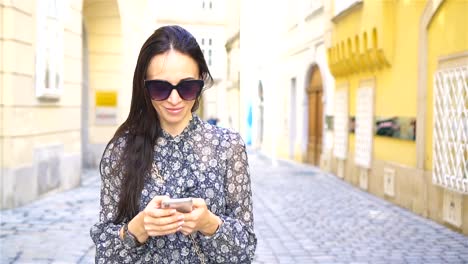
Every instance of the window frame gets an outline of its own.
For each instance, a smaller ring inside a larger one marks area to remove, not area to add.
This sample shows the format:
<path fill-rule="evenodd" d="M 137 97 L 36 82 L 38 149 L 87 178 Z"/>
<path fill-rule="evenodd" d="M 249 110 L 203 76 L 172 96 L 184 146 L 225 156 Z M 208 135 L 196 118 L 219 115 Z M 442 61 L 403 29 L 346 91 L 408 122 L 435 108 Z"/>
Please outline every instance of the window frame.
<path fill-rule="evenodd" d="M 433 75 L 433 88 L 434 92 L 432 108 L 434 114 L 432 148 L 433 153 L 432 172 L 433 183 L 445 189 L 468 195 L 468 156 L 465 155 L 468 148 L 468 126 L 464 124 L 468 121 L 468 112 L 464 106 L 468 98 L 468 52 L 444 57 L 439 59 L 438 67 Z"/>
<path fill-rule="evenodd" d="M 38 3 L 36 19 L 37 19 L 36 46 L 35 77 L 35 81 L 36 97 L 40 99 L 59 99 L 63 92 L 64 79 L 64 9 L 67 1 L 53 0 L 45 0 Z"/>

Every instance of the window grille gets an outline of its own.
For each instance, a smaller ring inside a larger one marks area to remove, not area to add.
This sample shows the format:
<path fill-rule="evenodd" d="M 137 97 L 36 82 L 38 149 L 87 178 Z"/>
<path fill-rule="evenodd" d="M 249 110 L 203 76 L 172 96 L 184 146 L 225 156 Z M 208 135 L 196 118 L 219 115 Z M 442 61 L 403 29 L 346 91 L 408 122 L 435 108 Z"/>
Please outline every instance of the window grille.
<path fill-rule="evenodd" d="M 433 106 L 434 110 L 433 143 L 433 183 L 448 189 L 466 194 L 468 194 L 468 65 L 464 65 L 437 71 L 434 77 L 434 95 Z"/>
<path fill-rule="evenodd" d="M 355 163 L 360 166 L 364 168 L 371 168 L 372 154 L 373 130 L 373 103 L 374 105 L 373 87 L 366 84 L 361 84 L 360 88 L 357 91 L 357 98 L 356 102 L 357 107 L 356 111 L 355 150 Z"/>
<path fill-rule="evenodd" d="M 340 89 L 335 92 L 335 107 L 334 130 L 334 148 L 333 152 L 335 157 L 340 159 L 345 160 L 347 156 L 348 134 L 348 126 L 349 122 L 348 111 L 348 94 L 347 89 Z"/>

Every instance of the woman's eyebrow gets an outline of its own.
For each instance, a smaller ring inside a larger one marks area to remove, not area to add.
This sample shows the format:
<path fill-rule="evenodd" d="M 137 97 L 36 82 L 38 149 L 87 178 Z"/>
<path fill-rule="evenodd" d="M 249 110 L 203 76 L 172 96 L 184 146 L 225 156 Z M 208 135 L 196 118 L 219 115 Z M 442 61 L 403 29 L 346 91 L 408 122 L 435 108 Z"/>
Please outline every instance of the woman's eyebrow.
<path fill-rule="evenodd" d="M 182 79 L 178 82 L 180 82 L 188 80 L 193 80 L 196 78 L 191 77 L 187 77 Z"/>

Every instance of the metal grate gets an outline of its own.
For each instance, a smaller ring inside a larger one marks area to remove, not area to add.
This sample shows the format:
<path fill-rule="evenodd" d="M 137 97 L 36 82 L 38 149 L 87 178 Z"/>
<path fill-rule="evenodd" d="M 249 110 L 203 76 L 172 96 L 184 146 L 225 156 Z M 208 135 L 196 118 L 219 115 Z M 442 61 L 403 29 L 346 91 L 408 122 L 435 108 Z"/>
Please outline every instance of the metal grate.
<path fill-rule="evenodd" d="M 437 71 L 434 80 L 434 124 L 433 131 L 434 135 L 433 140 L 433 183 L 448 189 L 466 194 L 468 194 L 468 66 L 452 68 Z"/>
<path fill-rule="evenodd" d="M 342 89 L 335 92 L 335 107 L 334 130 L 334 151 L 333 149 L 334 156 L 344 161 L 347 157 L 348 133 L 348 125 L 349 121 L 348 112 L 348 94 L 347 89 Z"/>
<path fill-rule="evenodd" d="M 373 132 L 373 115 L 374 95 L 373 88 L 371 84 L 363 83 L 357 91 L 357 100 L 356 125 L 355 148 L 355 163 L 363 168 L 371 169 L 372 154 Z"/>

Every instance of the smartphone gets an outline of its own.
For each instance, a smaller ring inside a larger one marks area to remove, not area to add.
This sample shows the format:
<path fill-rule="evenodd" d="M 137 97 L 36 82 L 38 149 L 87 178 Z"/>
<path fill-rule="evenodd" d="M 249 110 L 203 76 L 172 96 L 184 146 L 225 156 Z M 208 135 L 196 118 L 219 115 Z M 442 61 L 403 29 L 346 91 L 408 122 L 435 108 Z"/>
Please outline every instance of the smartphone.
<path fill-rule="evenodd" d="M 171 199 L 163 200 L 161 203 L 162 208 L 170 208 L 175 209 L 179 212 L 184 213 L 188 213 L 192 211 L 192 207 L 193 201 L 192 203 L 192 198 L 178 198 L 176 199 Z"/>

